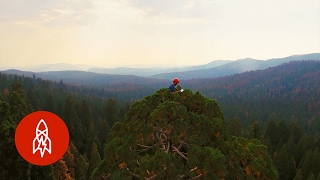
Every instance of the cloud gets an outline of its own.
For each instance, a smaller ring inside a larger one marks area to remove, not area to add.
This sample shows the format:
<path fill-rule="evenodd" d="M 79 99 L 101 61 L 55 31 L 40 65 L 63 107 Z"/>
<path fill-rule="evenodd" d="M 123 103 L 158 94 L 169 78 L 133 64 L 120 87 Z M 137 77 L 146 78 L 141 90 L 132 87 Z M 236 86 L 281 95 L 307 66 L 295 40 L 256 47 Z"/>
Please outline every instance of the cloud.
<path fill-rule="evenodd" d="M 161 25 L 165 24 L 174 25 L 194 24 L 201 23 L 206 23 L 212 19 L 212 14 L 213 9 L 209 10 L 207 5 L 213 3 L 210 1 L 186 0 L 163 1 L 161 0 L 150 1 L 136 0 L 122 0 L 120 3 L 129 8 L 136 10 L 139 14 L 143 18 L 145 23 Z"/>
<path fill-rule="evenodd" d="M 68 26 L 88 24 L 90 17 L 93 17 L 92 10 L 94 6 L 93 1 L 89 0 L 57 0 L 53 1 L 49 0 L 32 0 L 34 1 L 18 0 L 13 1 L 5 0 L 0 0 L 0 23 L 18 23 L 25 22 L 41 24 L 44 26 Z"/>

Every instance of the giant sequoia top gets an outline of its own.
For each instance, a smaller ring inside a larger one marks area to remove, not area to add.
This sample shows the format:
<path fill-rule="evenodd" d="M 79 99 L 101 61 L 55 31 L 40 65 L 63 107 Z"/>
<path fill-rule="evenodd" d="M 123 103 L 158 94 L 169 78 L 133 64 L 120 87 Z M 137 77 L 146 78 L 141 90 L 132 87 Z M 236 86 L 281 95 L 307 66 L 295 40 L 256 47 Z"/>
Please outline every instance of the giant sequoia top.
<path fill-rule="evenodd" d="M 125 121 L 114 125 L 107 141 L 105 148 L 105 157 L 100 165 L 92 175 L 97 178 L 110 179 L 221 179 L 276 179 L 278 175 L 266 150 L 266 147 L 256 140 L 251 140 L 239 137 L 229 136 L 225 124 L 222 111 L 215 100 L 204 97 L 198 92 L 194 93 L 189 90 L 179 94 L 172 94 L 168 88 L 159 90 L 152 95 L 145 98 L 133 104 L 125 117 Z"/>

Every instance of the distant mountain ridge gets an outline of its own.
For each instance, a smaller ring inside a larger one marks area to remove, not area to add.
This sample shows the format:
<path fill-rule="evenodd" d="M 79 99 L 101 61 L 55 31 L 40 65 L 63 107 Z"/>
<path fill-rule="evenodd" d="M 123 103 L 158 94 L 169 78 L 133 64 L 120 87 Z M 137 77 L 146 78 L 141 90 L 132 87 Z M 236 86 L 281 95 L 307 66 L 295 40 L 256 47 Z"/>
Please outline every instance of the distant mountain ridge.
<path fill-rule="evenodd" d="M 222 65 L 211 68 L 195 70 L 186 71 L 182 72 L 166 73 L 159 74 L 148 76 L 154 78 L 167 79 L 171 79 L 175 77 L 186 80 L 186 79 L 203 78 L 210 78 L 229 75 L 240 73 L 248 71 L 265 69 L 271 67 L 277 66 L 287 62 L 293 61 L 312 60 L 320 60 L 320 53 L 312 53 L 314 54 L 299 55 L 295 55 L 283 58 L 277 58 L 266 60 L 260 60 L 249 58 L 236 60 Z"/>
<path fill-rule="evenodd" d="M 82 64 L 56 63 L 58 64 L 47 64 L 35 66 L 15 68 L 11 67 L 0 67 L 0 71 L 1 70 L 17 69 L 23 71 L 39 72 L 58 71 L 83 71 L 103 74 L 120 75 L 130 75 L 147 77 L 151 78 L 170 79 L 177 77 L 181 79 L 205 78 L 216 77 L 234 74 L 252 70 L 264 69 L 282 64 L 283 63 L 298 60 L 320 60 L 320 53 L 310 53 L 312 54 L 296 55 L 290 56 L 282 58 L 274 58 L 266 60 L 261 60 L 249 58 L 234 60 L 215 60 L 203 65 L 188 66 L 184 66 L 180 64 L 170 65 L 161 65 L 157 64 L 151 65 L 131 65 L 119 67 L 113 67 L 105 68 L 105 67 Z"/>
<path fill-rule="evenodd" d="M 86 71 L 91 72 L 106 74 L 123 75 L 149 76 L 151 76 L 157 74 L 165 73 L 180 72 L 203 69 L 215 67 L 232 62 L 228 60 L 216 60 L 218 61 L 213 61 L 209 63 L 202 65 L 193 66 L 181 67 L 166 67 L 168 68 L 163 67 L 155 68 L 157 67 L 147 68 L 131 68 L 127 67 L 107 68 L 91 68 Z"/>
<path fill-rule="evenodd" d="M 58 82 L 62 80 L 65 83 L 74 85 L 97 86 L 109 86 L 113 84 L 132 84 L 152 86 L 152 87 L 159 88 L 165 86 L 167 86 L 168 82 L 167 80 L 152 78 L 138 76 L 130 75 L 116 75 L 104 74 L 82 71 L 60 71 L 38 72 L 22 71 L 14 69 L 9 70 L 1 71 L 0 72 L 7 74 L 14 74 L 20 76 L 31 77 L 36 76 L 34 77 L 39 78 Z"/>
<path fill-rule="evenodd" d="M 261 70 L 280 65 L 284 63 L 292 61 L 313 60 L 320 60 L 320 53 L 312 53 L 314 54 L 296 55 L 283 58 L 277 58 L 266 60 L 259 60 L 250 58 L 240 59 L 235 61 L 227 60 L 221 60 L 213 61 L 207 64 L 203 65 L 185 67 L 169 68 L 131 68 L 123 67 L 106 69 L 102 68 L 91 67 L 90 71 L 78 70 L 61 70 L 37 72 L 16 70 L 12 69 L 3 71 L 4 73 L 22 75 L 30 77 L 34 75 L 43 79 L 58 81 L 62 80 L 67 83 L 74 84 L 100 85 L 104 83 L 131 83 L 151 85 L 158 87 L 167 86 L 169 81 L 170 83 L 173 78 L 177 77 L 181 80 L 196 79 L 211 78 L 224 76 L 241 73 L 246 71 Z M 67 67 L 71 64 L 55 64 L 46 68 L 49 69 L 60 66 L 60 68 Z M 76 67 L 71 65 L 74 69 Z M 168 72 L 166 73 L 159 73 L 161 72 Z M 86 67 L 84 64 L 82 67 Z M 40 69 L 43 66 L 39 66 Z"/>

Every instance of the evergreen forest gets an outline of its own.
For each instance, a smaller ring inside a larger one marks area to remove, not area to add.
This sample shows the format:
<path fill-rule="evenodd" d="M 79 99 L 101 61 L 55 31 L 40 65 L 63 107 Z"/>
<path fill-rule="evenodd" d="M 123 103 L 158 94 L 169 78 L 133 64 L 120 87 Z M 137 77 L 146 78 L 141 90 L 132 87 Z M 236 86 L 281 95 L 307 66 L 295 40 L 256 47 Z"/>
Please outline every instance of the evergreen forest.
<path fill-rule="evenodd" d="M 112 88 L 100 85 L 69 84 L 61 81 L 52 81 L 35 77 L 28 77 L 0 73 L 0 179 L 54 180 L 119 179 L 221 179 L 229 180 L 242 179 L 320 180 L 320 61 L 298 61 L 284 64 L 276 67 L 216 78 L 184 80 L 177 88 L 184 88 L 185 92 L 178 94 L 171 94 L 167 87 L 157 88 L 133 84 L 113 84 Z M 31 113 L 39 110 L 51 111 L 61 117 L 69 128 L 70 142 L 67 152 L 61 159 L 52 165 L 41 167 L 30 164 L 21 157 L 15 147 L 14 140 L 15 129 L 22 118 Z"/>

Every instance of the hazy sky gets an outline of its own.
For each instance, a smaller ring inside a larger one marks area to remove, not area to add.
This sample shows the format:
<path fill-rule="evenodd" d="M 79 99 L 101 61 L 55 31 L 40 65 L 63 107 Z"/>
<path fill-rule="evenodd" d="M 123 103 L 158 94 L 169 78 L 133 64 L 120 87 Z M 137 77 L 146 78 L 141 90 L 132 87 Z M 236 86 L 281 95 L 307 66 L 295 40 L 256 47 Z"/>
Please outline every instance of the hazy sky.
<path fill-rule="evenodd" d="M 87 64 L 107 67 L 134 64 L 166 64 L 179 65 L 204 64 L 217 59 L 232 60 L 249 57 L 257 59 L 267 59 L 277 57 L 284 57 L 296 54 L 302 54 L 320 52 L 320 0 L 266 0 L 262 1 L 226 0 L 222 1 L 180 0 L 31 0 L 0 0 L 0 67 L 16 67 L 56 63 Z"/>

